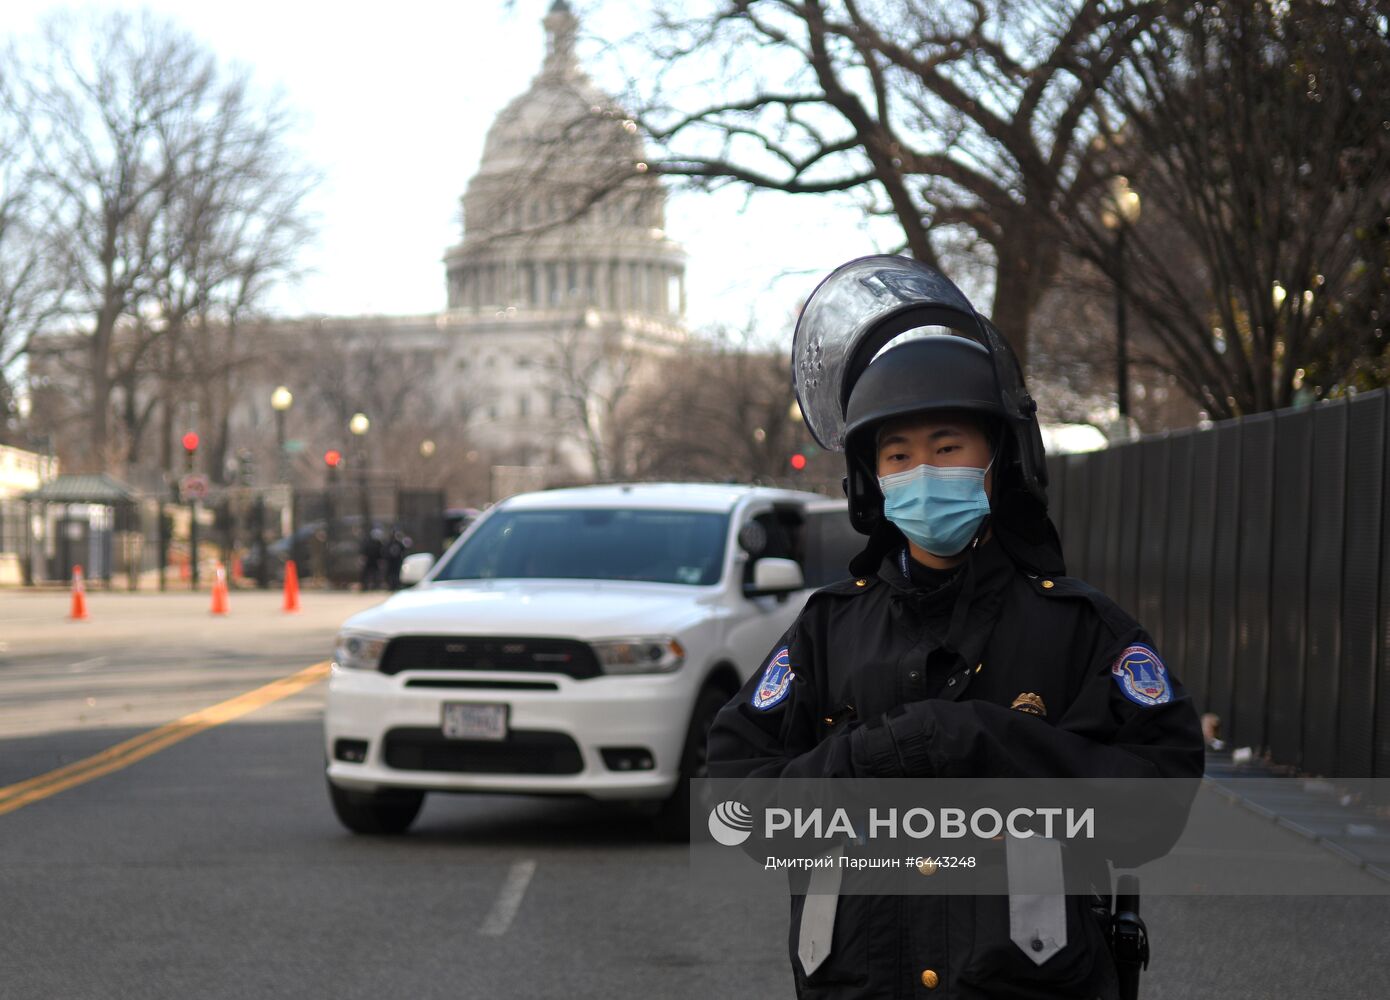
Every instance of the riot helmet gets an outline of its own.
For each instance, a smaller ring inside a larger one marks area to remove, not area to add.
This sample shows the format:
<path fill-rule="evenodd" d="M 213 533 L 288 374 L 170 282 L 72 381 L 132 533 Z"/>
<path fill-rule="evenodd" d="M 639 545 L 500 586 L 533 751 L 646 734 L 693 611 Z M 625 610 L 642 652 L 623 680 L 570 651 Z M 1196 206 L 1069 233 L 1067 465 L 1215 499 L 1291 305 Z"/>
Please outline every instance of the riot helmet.
<path fill-rule="evenodd" d="M 846 452 L 846 492 L 853 526 L 881 546 L 897 532 L 885 523 L 875 465 L 873 430 L 886 419 L 919 411 L 948 409 L 970 411 L 997 423 L 993 526 L 997 537 L 1012 533 L 1017 544 L 1004 543 L 1018 563 L 1051 573 L 1061 572 L 1061 553 L 1055 530 L 1046 517 L 1047 472 L 1034 400 L 1028 395 L 1017 359 L 998 329 L 978 314 L 961 291 L 935 268 L 903 256 L 878 255 L 856 259 L 836 269 L 817 286 L 803 309 L 794 334 L 792 383 L 808 428 L 822 448 Z M 946 332 L 923 336 L 924 332 L 942 328 Z"/>
<path fill-rule="evenodd" d="M 998 451 L 1001 443 L 997 425 L 1004 415 L 998 400 L 993 369 L 987 350 L 975 341 L 951 335 L 930 335 L 894 343 L 877 356 L 856 382 L 846 402 L 844 444 L 847 471 L 846 488 L 852 524 L 863 533 L 870 534 L 883 509 L 876 468 L 876 432 L 887 420 L 927 411 L 951 411 L 969 413 L 987 428 L 993 453 Z"/>

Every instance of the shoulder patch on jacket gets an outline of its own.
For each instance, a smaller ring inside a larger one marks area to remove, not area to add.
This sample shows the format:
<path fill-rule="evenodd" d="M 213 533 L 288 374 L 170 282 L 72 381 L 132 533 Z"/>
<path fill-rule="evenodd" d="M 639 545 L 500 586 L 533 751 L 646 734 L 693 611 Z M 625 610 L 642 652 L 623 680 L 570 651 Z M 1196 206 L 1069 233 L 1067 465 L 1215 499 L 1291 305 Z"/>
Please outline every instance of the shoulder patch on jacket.
<path fill-rule="evenodd" d="M 783 645 L 773 654 L 764 671 L 761 679 L 752 696 L 751 703 L 754 708 L 766 711 L 783 701 L 789 692 L 794 674 L 791 669 L 789 659 L 789 648 Z"/>
<path fill-rule="evenodd" d="M 1122 651 L 1111 668 L 1111 672 L 1125 697 L 1140 706 L 1151 707 L 1168 703 L 1172 697 L 1171 686 L 1165 666 L 1157 653 L 1146 644 L 1138 643 L 1129 646 Z"/>

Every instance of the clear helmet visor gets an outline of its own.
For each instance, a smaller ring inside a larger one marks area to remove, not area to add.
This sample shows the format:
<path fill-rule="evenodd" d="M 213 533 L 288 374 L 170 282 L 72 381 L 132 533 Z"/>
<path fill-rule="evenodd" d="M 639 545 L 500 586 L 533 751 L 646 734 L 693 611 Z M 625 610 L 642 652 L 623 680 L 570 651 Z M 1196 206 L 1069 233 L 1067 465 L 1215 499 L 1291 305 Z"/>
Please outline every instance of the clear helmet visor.
<path fill-rule="evenodd" d="M 837 268 L 816 287 L 802 311 L 794 334 L 792 356 L 793 385 L 802 415 L 814 439 L 827 451 L 845 450 L 845 411 L 851 390 L 872 359 L 888 344 L 912 330 L 939 326 L 980 343 L 990 354 L 1003 411 L 1019 440 L 1025 481 L 1029 489 L 1045 499 L 1046 471 L 1033 400 L 1027 395 L 1020 368 L 1010 347 L 994 326 L 980 316 L 960 289 L 936 269 L 909 257 L 878 255 L 853 260 Z"/>

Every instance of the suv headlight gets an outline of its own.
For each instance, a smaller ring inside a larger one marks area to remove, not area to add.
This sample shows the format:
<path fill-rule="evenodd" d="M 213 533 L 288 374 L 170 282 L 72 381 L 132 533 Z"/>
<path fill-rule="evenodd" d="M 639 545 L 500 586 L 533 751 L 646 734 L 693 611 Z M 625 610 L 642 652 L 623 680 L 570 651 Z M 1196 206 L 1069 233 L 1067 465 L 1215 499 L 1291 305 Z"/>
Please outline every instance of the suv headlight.
<path fill-rule="evenodd" d="M 340 633 L 336 639 L 335 650 L 335 660 L 338 666 L 349 669 L 377 671 L 387 642 L 385 637 L 373 634 L 348 630 Z"/>
<path fill-rule="evenodd" d="M 680 667 L 684 661 L 685 651 L 679 642 L 672 637 L 659 636 L 616 639 L 589 643 L 595 652 L 604 672 L 608 674 L 633 674 L 671 672 Z"/>

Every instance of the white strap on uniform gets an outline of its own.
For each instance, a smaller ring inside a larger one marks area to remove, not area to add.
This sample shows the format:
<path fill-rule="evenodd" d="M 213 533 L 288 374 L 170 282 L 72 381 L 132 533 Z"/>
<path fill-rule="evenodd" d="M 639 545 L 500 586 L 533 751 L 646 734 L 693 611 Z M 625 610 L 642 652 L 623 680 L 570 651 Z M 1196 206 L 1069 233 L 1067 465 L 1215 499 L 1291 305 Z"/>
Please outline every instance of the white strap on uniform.
<path fill-rule="evenodd" d="M 841 876 L 840 859 L 843 854 L 843 846 L 836 846 L 827 856 L 832 863 L 829 867 L 812 869 L 803 908 L 798 939 L 798 957 L 807 976 L 813 974 L 830 954 L 833 943 L 834 920 L 837 908 Z"/>
<path fill-rule="evenodd" d="M 1060 841 L 1037 836 L 1022 838 L 1006 836 L 1006 857 L 1009 895 L 1010 939 L 1037 965 L 1041 965 L 1065 946 L 1067 941 L 1062 850 Z"/>

